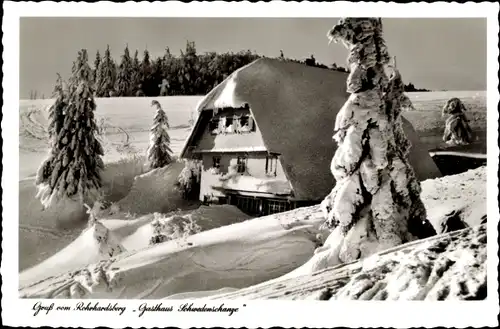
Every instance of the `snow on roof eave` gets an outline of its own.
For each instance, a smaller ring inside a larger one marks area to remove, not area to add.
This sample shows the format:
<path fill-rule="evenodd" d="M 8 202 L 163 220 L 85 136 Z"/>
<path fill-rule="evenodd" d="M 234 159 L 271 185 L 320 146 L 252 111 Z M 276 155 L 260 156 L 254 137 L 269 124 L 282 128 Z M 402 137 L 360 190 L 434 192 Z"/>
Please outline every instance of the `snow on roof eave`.
<path fill-rule="evenodd" d="M 236 71 L 230 76 L 220 84 L 216 87 L 199 102 L 197 107 L 197 111 L 200 112 L 207 110 L 212 110 L 217 111 L 218 109 L 231 108 L 238 108 L 243 107 L 248 103 L 245 101 L 237 98 L 235 93 L 236 85 L 236 78 L 238 71 Z"/>

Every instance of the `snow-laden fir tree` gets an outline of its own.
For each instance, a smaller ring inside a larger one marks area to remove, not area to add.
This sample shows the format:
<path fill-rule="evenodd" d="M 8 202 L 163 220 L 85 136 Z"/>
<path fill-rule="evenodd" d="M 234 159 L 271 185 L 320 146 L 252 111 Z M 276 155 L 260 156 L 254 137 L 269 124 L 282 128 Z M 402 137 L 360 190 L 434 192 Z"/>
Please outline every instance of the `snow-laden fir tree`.
<path fill-rule="evenodd" d="M 465 112 L 466 108 L 460 99 L 454 97 L 447 101 L 442 110 L 442 115 L 443 117 L 447 116 L 443 137 L 443 141 L 450 144 L 461 145 L 466 145 L 472 142 L 473 137 L 471 128 Z"/>
<path fill-rule="evenodd" d="M 331 170 L 337 183 L 322 203 L 328 226 L 333 229 L 331 236 L 335 236 L 335 241 L 328 241 L 336 252 L 336 262 L 348 262 L 368 255 L 418 238 L 422 238 L 435 234 L 426 217 L 426 210 L 420 198 L 421 188 L 408 158 L 410 144 L 403 131 L 400 113 L 403 106 L 409 106 L 410 101 L 403 93 L 403 83 L 398 70 L 390 65 L 390 58 L 382 34 L 382 20 L 377 18 L 344 18 L 327 33 L 331 41 L 342 41 L 349 51 L 348 62 L 350 73 L 347 80 L 347 90 L 351 95 L 339 112 L 336 119 L 334 139 L 339 143 L 331 164 Z"/>
<path fill-rule="evenodd" d="M 55 100 L 54 104 L 49 109 L 48 122 L 49 120 L 48 129 L 48 134 L 50 149 L 48 157 L 43 161 L 37 173 L 35 184 L 39 185 L 49 178 L 53 170 L 53 161 L 59 152 L 60 144 L 57 138 L 63 126 L 64 122 L 65 109 L 67 105 L 67 94 L 63 86 L 63 82 L 60 74 L 57 74 L 56 84 L 54 88 L 53 96 Z"/>
<path fill-rule="evenodd" d="M 115 83 L 116 79 L 116 65 L 111 55 L 109 45 L 108 45 L 103 58 L 101 60 L 98 71 L 96 85 L 96 93 L 97 97 L 110 97 L 114 92 Z"/>
<path fill-rule="evenodd" d="M 169 125 L 167 116 L 166 115 L 158 101 L 153 100 L 151 106 L 156 106 L 157 110 L 154 118 L 154 122 L 150 134 L 150 143 L 147 152 L 147 157 L 150 169 L 162 168 L 172 162 L 172 152 L 170 148 L 170 138 L 168 134 Z"/>
<path fill-rule="evenodd" d="M 96 54 L 96 57 L 94 61 L 94 65 L 92 79 L 94 90 L 95 92 L 97 79 L 99 72 L 99 68 L 101 60 L 101 58 L 99 50 L 98 50 Z"/>
<path fill-rule="evenodd" d="M 66 93 L 64 89 L 63 82 L 61 77 L 58 72 L 57 77 L 56 84 L 54 88 L 53 96 L 55 100 L 54 104 L 50 107 L 48 116 L 49 120 L 48 131 L 49 139 L 51 143 L 55 140 L 53 137 L 58 135 L 60 131 L 63 124 L 64 116 L 64 110 L 67 104 Z"/>
<path fill-rule="evenodd" d="M 132 91 L 133 87 L 133 65 L 132 60 L 129 53 L 128 45 L 127 45 L 122 56 L 122 59 L 118 69 L 118 72 L 115 85 L 116 95 L 117 97 L 124 96 L 131 96 Z"/>
<path fill-rule="evenodd" d="M 103 166 L 102 156 L 103 152 L 102 146 L 96 138 L 97 128 L 94 113 L 96 106 L 93 96 L 91 81 L 92 70 L 88 64 L 88 57 L 85 49 L 78 53 L 75 69 L 68 89 L 67 102 L 63 110 L 64 119 L 57 135 L 53 135 L 52 151 L 47 159 L 38 170 L 36 182 L 38 190 L 37 196 L 45 208 L 50 207 L 61 201 L 71 200 L 83 204 L 92 204 L 97 199 L 99 190 L 101 186 L 101 173 Z"/>
<path fill-rule="evenodd" d="M 132 79 L 131 77 L 132 88 L 131 95 L 133 96 L 137 96 L 137 92 L 139 91 L 139 87 L 141 83 L 140 64 L 138 53 L 138 50 L 135 50 L 134 56 L 132 62 Z"/>
<path fill-rule="evenodd" d="M 140 66 L 140 81 L 141 89 L 142 93 L 148 96 L 150 95 L 149 91 L 150 87 L 152 70 L 152 66 L 149 52 L 146 48 L 143 55 L 143 59 Z"/>

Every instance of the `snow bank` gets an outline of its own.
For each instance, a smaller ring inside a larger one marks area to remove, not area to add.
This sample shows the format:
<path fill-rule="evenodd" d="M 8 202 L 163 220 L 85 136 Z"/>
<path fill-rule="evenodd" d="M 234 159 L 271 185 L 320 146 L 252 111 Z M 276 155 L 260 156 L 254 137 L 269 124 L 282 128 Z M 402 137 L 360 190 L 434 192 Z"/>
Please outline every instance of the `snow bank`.
<path fill-rule="evenodd" d="M 130 157 L 123 158 L 115 162 L 106 163 L 104 170 L 101 176 L 103 185 L 102 189 L 106 201 L 115 202 L 125 197 L 130 191 L 133 185 L 135 177 L 146 172 L 145 163 L 145 157 L 135 156 L 128 156 Z"/>
<path fill-rule="evenodd" d="M 271 193 L 279 195 L 288 195 L 293 191 L 289 181 L 269 177 L 267 178 L 258 178 L 251 176 L 238 174 L 216 175 L 211 175 L 208 173 L 204 173 L 206 182 L 205 184 L 208 185 L 214 189 L 219 189 L 223 191 L 228 189 L 232 190 L 241 191 L 267 193 Z"/>
<path fill-rule="evenodd" d="M 96 222 L 82 233 L 76 240 L 56 254 L 46 260 L 38 265 L 33 267 L 26 271 L 20 273 L 19 278 L 20 286 L 34 281 L 38 278 L 41 278 L 77 269 L 91 263 L 110 258 L 124 251 L 125 251 L 118 238 L 106 227 L 101 222 Z"/>
<path fill-rule="evenodd" d="M 438 233 L 444 233 L 446 223 L 449 218 L 456 215 L 469 227 L 479 225 L 485 217 L 487 212 L 486 203 L 486 198 L 487 170 L 485 165 L 476 169 L 460 174 L 448 176 L 432 180 L 427 180 L 421 183 L 422 187 L 421 197 L 428 211 L 428 218 Z"/>
<path fill-rule="evenodd" d="M 356 262 L 333 267 L 315 273 L 291 278 L 283 278 L 232 292 L 209 296 L 209 299 L 246 299 L 337 300 L 424 300 L 428 301 L 445 300 L 482 300 L 486 298 L 487 251 L 486 224 L 409 243 L 385 251 Z"/>
<path fill-rule="evenodd" d="M 134 181 L 129 193 L 115 204 L 119 211 L 139 215 L 156 212 L 165 213 L 191 204 L 182 197 L 182 192 L 176 188 L 177 179 L 184 166 L 184 162 L 174 162 L 164 167 L 149 172 L 135 177 Z"/>
<path fill-rule="evenodd" d="M 240 288 L 265 281 L 284 274 L 304 263 L 312 254 L 318 243 L 319 226 L 323 221 L 319 208 L 316 206 L 246 221 L 210 230 L 181 239 L 172 240 L 133 252 L 124 253 L 108 260 L 97 263 L 64 274 L 42 279 L 48 275 L 39 276 L 29 284 L 27 279 L 21 281 L 20 295 L 24 297 L 78 297 L 82 294 L 92 298 L 163 298 L 176 294 L 194 291 L 210 291 L 227 287 Z M 126 248 L 127 244 L 123 239 L 122 245 Z"/>
<path fill-rule="evenodd" d="M 183 238 L 201 232 L 239 222 L 251 218 L 233 206 L 224 205 L 222 206 L 203 206 L 193 211 L 182 214 L 167 216 L 156 213 L 129 220 L 111 219 L 102 219 L 84 230 L 74 241 L 52 256 L 35 266 L 21 273 L 20 278 L 21 282 L 30 282 L 39 277 L 58 274 L 93 263 L 110 258 L 108 251 L 112 250 L 112 256 L 124 251 L 134 251 L 149 247 L 152 239 L 158 234 L 168 235 L 168 239 Z M 155 222 L 161 223 L 162 230 L 155 231 Z M 85 255 L 80 258 L 80 254 Z"/>
<path fill-rule="evenodd" d="M 36 192 L 35 177 L 22 179 L 19 183 L 19 261 L 20 270 L 35 265 L 60 250 L 77 237 L 86 223 L 88 216 L 83 205 L 76 203 L 57 204 L 57 207 L 44 210 L 39 200 L 35 198 Z M 129 193 L 136 175 L 144 173 L 143 159 L 139 157 L 128 157 L 116 162 L 107 164 L 102 174 L 104 201 L 113 202 L 118 201 Z"/>
<path fill-rule="evenodd" d="M 146 215 L 134 220 L 127 220 L 105 219 L 101 220 L 102 224 L 109 228 L 120 240 L 121 244 L 129 251 L 142 249 L 151 245 L 151 241 L 157 236 L 162 235 L 168 240 L 179 238 L 183 238 L 191 235 L 232 224 L 241 222 L 250 218 L 236 207 L 227 205 L 214 205 L 212 206 L 204 206 L 192 211 L 188 211 L 184 214 L 179 213 L 171 215 L 162 215 L 158 213 Z"/>
<path fill-rule="evenodd" d="M 86 210 L 82 205 L 72 204 L 70 209 L 61 203 L 57 207 L 44 210 L 39 200 L 34 197 L 37 193 L 33 177 L 19 182 L 19 266 L 20 270 L 36 264 L 60 250 L 77 237 L 86 223 L 87 217 Z"/>

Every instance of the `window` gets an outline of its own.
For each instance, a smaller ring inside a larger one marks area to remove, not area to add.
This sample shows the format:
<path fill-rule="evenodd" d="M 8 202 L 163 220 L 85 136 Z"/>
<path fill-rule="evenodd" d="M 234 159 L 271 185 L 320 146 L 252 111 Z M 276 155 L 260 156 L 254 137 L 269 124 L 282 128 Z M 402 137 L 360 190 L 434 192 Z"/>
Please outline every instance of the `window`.
<path fill-rule="evenodd" d="M 247 126 L 249 122 L 249 116 L 245 115 L 243 115 L 242 117 L 241 115 L 240 122 L 240 126 L 243 127 Z"/>
<path fill-rule="evenodd" d="M 240 173 L 245 173 L 246 171 L 246 164 L 247 158 L 245 157 L 238 157 L 237 160 L 237 172 Z"/>
<path fill-rule="evenodd" d="M 266 171 L 266 175 L 269 175 L 276 176 L 277 162 L 277 156 L 273 155 L 269 156 L 266 156 L 266 165 L 265 169 Z"/>
<path fill-rule="evenodd" d="M 216 134 L 219 127 L 219 118 L 212 118 L 209 125 L 209 129 L 212 134 Z"/>
<path fill-rule="evenodd" d="M 255 129 L 255 125 L 251 116 L 249 115 L 244 115 L 239 118 L 239 131 L 242 132 L 253 132 L 257 129 Z"/>
<path fill-rule="evenodd" d="M 219 156 L 214 156 L 213 159 L 213 168 L 221 169 L 220 168 L 221 157 Z"/>
<path fill-rule="evenodd" d="M 234 120 L 232 116 L 229 116 L 225 118 L 225 133 L 234 133 L 235 128 L 233 124 L 234 122 Z"/>

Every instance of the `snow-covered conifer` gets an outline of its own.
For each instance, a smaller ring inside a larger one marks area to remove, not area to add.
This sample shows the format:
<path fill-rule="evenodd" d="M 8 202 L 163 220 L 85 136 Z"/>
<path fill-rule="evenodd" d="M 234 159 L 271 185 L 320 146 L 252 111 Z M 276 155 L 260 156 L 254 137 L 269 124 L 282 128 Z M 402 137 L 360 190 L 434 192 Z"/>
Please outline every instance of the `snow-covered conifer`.
<path fill-rule="evenodd" d="M 60 75 L 61 74 L 57 74 L 56 84 L 54 88 L 53 96 L 55 100 L 54 104 L 50 107 L 49 112 L 49 123 L 48 130 L 49 138 L 53 143 L 53 137 L 58 135 L 61 129 L 63 123 L 64 117 L 64 109 L 67 104 L 66 94 L 64 88 L 62 79 Z"/>
<path fill-rule="evenodd" d="M 93 96 L 91 81 L 92 70 L 88 64 L 87 51 L 84 49 L 79 52 L 71 82 L 68 89 L 67 102 L 64 108 L 64 120 L 57 135 L 54 135 L 53 151 L 39 169 L 36 182 L 38 189 L 37 199 L 38 197 L 46 209 L 64 199 L 69 199 L 82 203 L 93 204 L 97 197 L 101 184 L 101 173 L 103 166 L 102 156 L 103 152 L 102 146 L 96 138 L 98 128 L 94 116 L 96 106 Z"/>
<path fill-rule="evenodd" d="M 116 92 L 116 96 L 120 97 L 121 96 L 131 96 L 133 87 L 133 65 L 132 60 L 129 53 L 128 44 L 124 51 L 120 65 L 118 69 L 118 72 L 115 87 Z"/>
<path fill-rule="evenodd" d="M 138 56 L 138 50 L 135 50 L 134 56 L 132 62 L 132 77 L 131 81 L 132 87 L 131 96 L 136 96 L 136 95 L 139 90 L 141 82 L 140 66 L 140 62 Z"/>
<path fill-rule="evenodd" d="M 158 101 L 153 100 L 151 105 L 156 106 L 157 110 L 154 118 L 154 122 L 150 134 L 150 144 L 147 151 L 147 156 L 150 168 L 153 169 L 160 168 L 165 166 L 172 162 L 172 152 L 170 148 L 170 138 L 168 134 L 169 125 L 167 116 L 166 115 Z"/>
<path fill-rule="evenodd" d="M 151 63 L 149 51 L 146 49 L 143 54 L 143 58 L 141 63 L 140 66 L 140 92 L 141 90 L 144 95 L 150 95 L 149 91 L 152 74 L 152 63 Z"/>
<path fill-rule="evenodd" d="M 103 58 L 101 60 L 98 71 L 96 84 L 96 93 L 97 97 L 110 97 L 114 92 L 115 83 L 116 79 L 116 65 L 111 55 L 109 45 L 108 45 Z"/>
<path fill-rule="evenodd" d="M 94 85 L 94 91 L 96 87 L 95 83 L 96 83 L 99 72 L 99 68 L 101 60 L 100 52 L 98 51 L 97 51 L 95 60 L 94 61 L 94 65 L 93 72 L 92 81 Z"/>
<path fill-rule="evenodd" d="M 426 217 L 426 211 L 420 197 L 421 186 L 408 159 L 410 143 L 404 133 L 400 114 L 402 106 L 408 106 L 408 100 L 403 91 L 404 86 L 398 70 L 390 64 L 390 58 L 382 34 L 382 21 L 377 18 L 344 18 L 328 32 L 331 41 L 342 41 L 349 51 L 348 61 L 350 72 L 347 81 L 347 90 L 351 95 L 337 115 L 335 126 L 336 133 L 334 139 L 339 143 L 331 164 L 331 170 L 337 183 L 322 203 L 328 226 L 333 229 L 332 236 L 338 236 L 338 240 L 333 242 L 332 250 L 337 250 L 336 259 L 341 262 L 348 262 L 403 243 L 435 234 Z"/>

